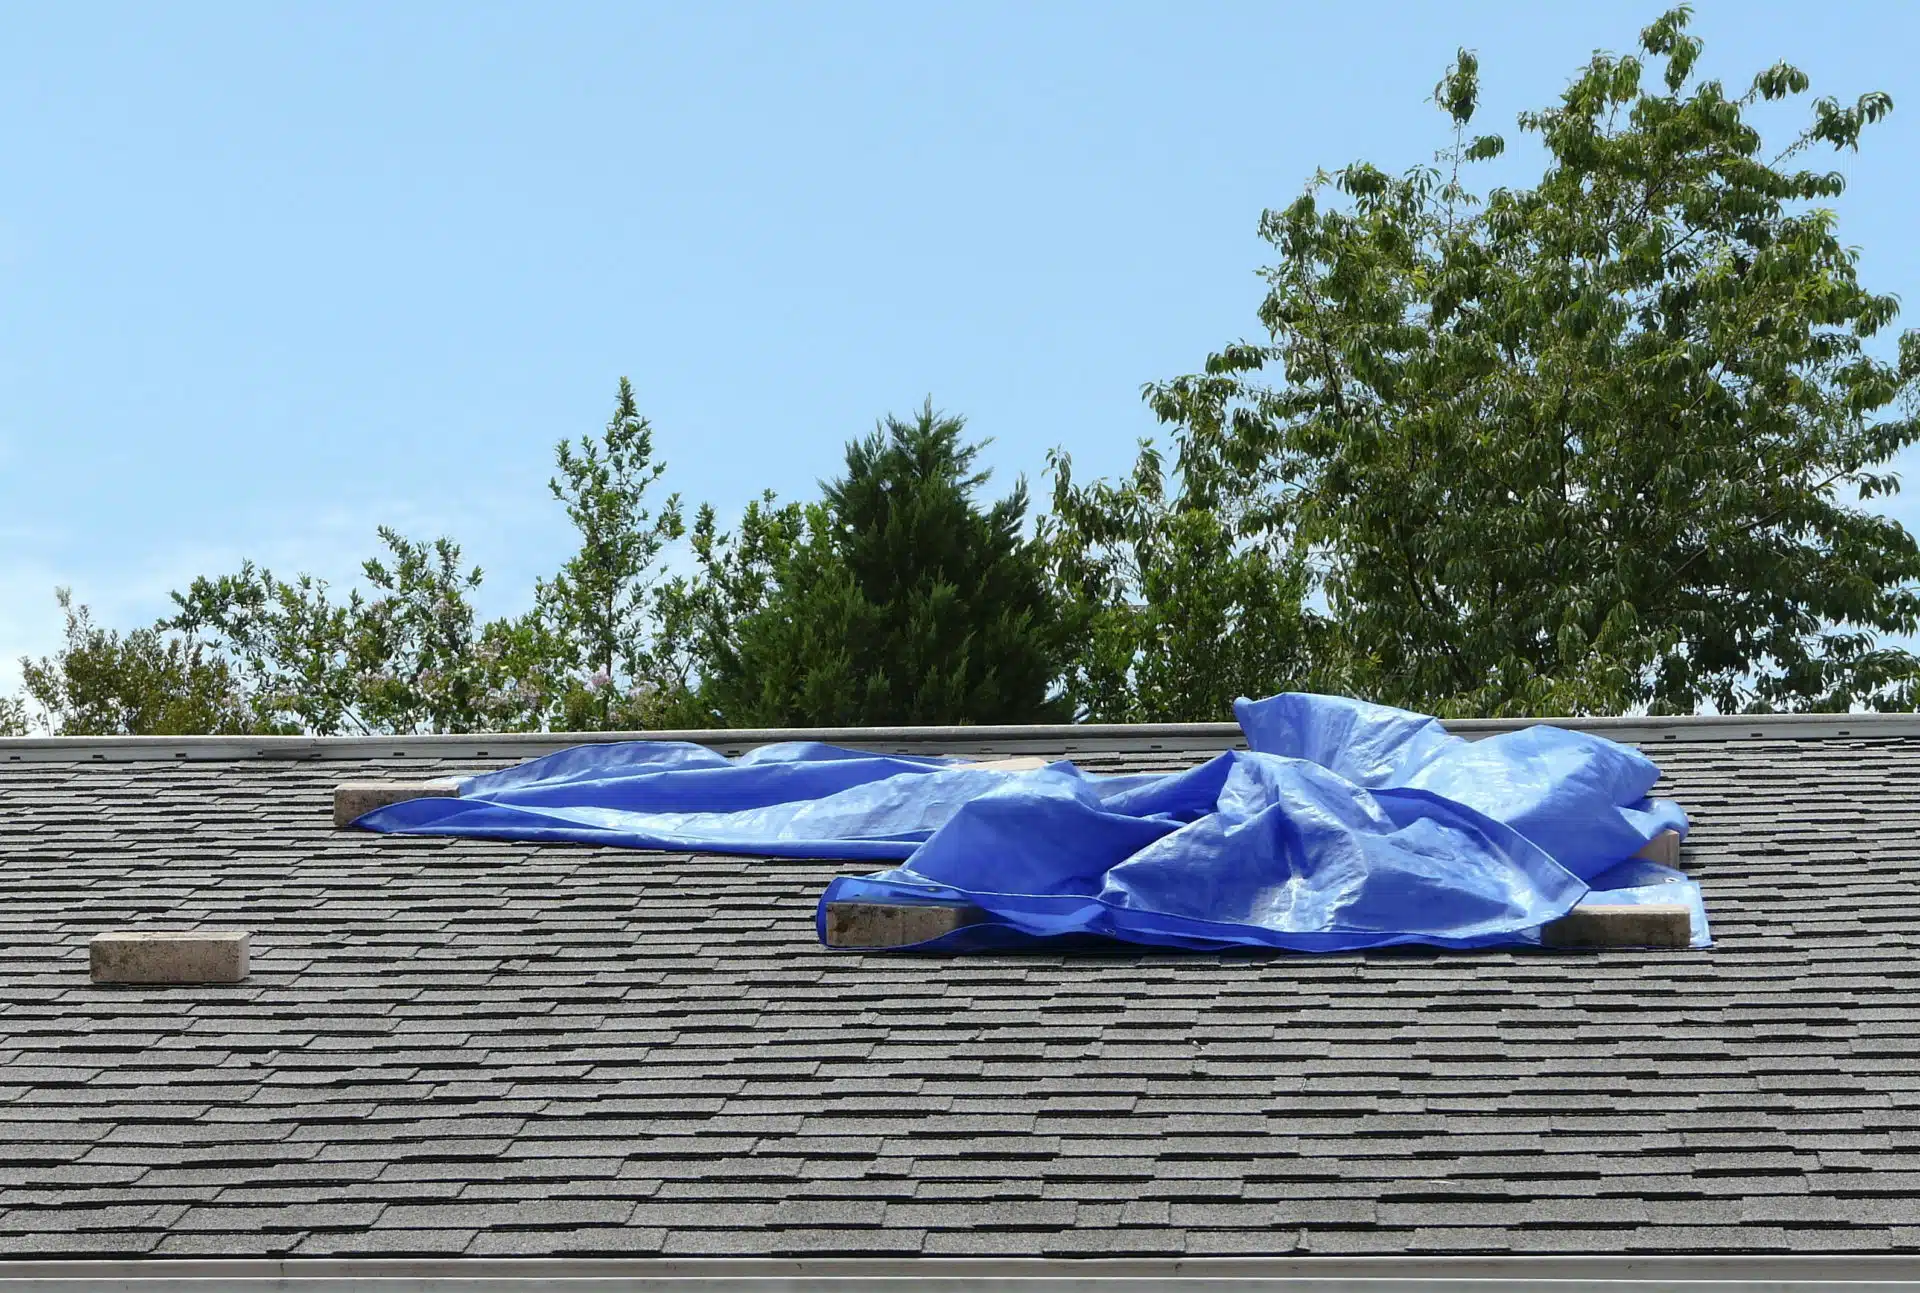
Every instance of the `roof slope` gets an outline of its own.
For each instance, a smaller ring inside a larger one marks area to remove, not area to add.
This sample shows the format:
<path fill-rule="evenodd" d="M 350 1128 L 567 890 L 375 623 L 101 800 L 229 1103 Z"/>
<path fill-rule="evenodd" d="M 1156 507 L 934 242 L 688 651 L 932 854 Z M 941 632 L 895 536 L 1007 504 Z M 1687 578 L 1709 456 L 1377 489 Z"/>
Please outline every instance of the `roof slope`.
<path fill-rule="evenodd" d="M 1697 825 L 1684 864 L 1702 880 L 1719 945 L 1709 953 L 1397 953 L 1314 957 L 1112 952 L 934 959 L 824 952 L 813 939 L 813 902 L 831 874 L 870 867 L 343 834 L 330 830 L 328 791 L 337 780 L 481 767 L 486 761 L 0 763 L 0 1257 L 382 1254 L 1209 1254 L 1413 1251 L 1699 1252 L 1920 1250 L 1919 736 L 1670 742 L 1655 752 Z M 86 983 L 86 939 L 131 925 L 250 928 L 255 971 L 239 988 L 100 988 Z M 1174 766 L 1198 754 L 1114 755 L 1104 766 Z"/>

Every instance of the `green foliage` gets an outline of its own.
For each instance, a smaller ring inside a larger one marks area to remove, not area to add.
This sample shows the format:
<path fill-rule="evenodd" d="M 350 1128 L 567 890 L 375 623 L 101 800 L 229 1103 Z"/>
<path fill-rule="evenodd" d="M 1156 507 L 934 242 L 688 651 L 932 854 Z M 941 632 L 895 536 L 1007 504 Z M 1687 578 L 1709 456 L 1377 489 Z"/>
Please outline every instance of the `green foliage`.
<path fill-rule="evenodd" d="M 1257 477 L 1256 532 L 1310 556 L 1352 688 L 1386 701 L 1442 712 L 1687 711 L 1911 707 L 1920 661 L 1881 641 L 1920 625 L 1920 550 L 1901 526 L 1855 505 L 1898 487 L 1884 464 L 1919 437 L 1920 339 L 1908 332 L 1889 361 L 1868 348 L 1896 316 L 1896 300 L 1866 291 L 1825 207 L 1844 181 L 1801 161 L 1816 145 L 1850 149 L 1892 107 L 1885 95 L 1813 103 L 1811 124 L 1768 160 L 1749 114 L 1756 101 L 1803 94 L 1808 78 L 1785 64 L 1763 71 L 1739 97 L 1693 74 L 1701 50 L 1678 9 L 1642 33 L 1642 56 L 1596 56 L 1552 108 L 1519 117 L 1549 155 L 1537 185 L 1474 197 L 1460 175 L 1502 144 L 1466 133 L 1478 103 L 1477 64 L 1464 52 L 1434 96 L 1455 127 L 1438 165 L 1394 176 L 1362 162 L 1317 179 L 1298 202 L 1262 217 L 1261 233 L 1277 252 L 1261 317 L 1269 338 L 1212 355 L 1204 372 L 1150 389 L 1157 413 L 1189 432 L 1191 465 Z"/>
<path fill-rule="evenodd" d="M 677 498 L 669 498 L 658 518 L 644 508 L 644 495 L 662 472 L 652 461 L 651 430 L 636 410 L 630 385 L 622 378 L 616 411 L 602 438 L 560 443 L 551 490 L 581 534 L 581 548 L 554 579 L 537 585 L 534 609 L 516 618 L 480 623 L 470 600 L 483 581 L 480 569 L 463 567 L 460 547 L 448 538 L 416 542 L 384 526 L 378 532 L 386 554 L 363 564 L 366 587 L 337 600 L 324 582 L 304 573 L 290 582 L 246 562 L 236 574 L 195 580 L 163 627 L 204 635 L 230 658 L 255 707 L 275 728 L 321 734 L 600 729 L 649 726 L 664 707 L 654 665 L 653 605 L 660 595 L 649 575 L 661 548 L 684 529 Z"/>
<path fill-rule="evenodd" d="M 247 561 L 236 574 L 195 578 L 186 594 L 173 593 L 177 611 L 159 627 L 204 637 L 220 649 L 244 685 L 255 709 L 272 729 L 328 735 L 370 730 L 358 714 L 358 684 L 348 666 L 346 644 L 363 604 L 356 593 L 345 604 L 332 601 L 326 583 L 303 574 L 289 584 Z"/>
<path fill-rule="evenodd" d="M 1205 721 L 1229 718 L 1232 698 L 1319 686 L 1329 664 L 1327 626 L 1303 606 L 1309 578 L 1303 558 L 1287 549 L 1284 537 L 1247 514 L 1248 499 L 1237 478 L 1204 479 L 1187 471 L 1182 451 L 1171 496 L 1162 456 L 1144 442 L 1130 480 L 1076 485 L 1065 453 L 1051 456 L 1055 500 L 1041 531 L 1074 652 L 1066 664 L 1065 693 L 1079 718 L 1108 722 Z M 1183 450 L 1192 437 L 1177 436 Z"/>
<path fill-rule="evenodd" d="M 469 596 L 482 580 L 479 568 L 462 570 L 459 546 L 446 538 L 423 544 L 383 526 L 378 532 L 388 556 L 363 565 L 372 596 L 356 591 L 335 602 L 325 581 L 304 574 L 289 583 L 248 562 L 234 575 L 196 579 L 185 594 L 174 594 L 178 613 L 160 626 L 204 638 L 224 652 L 262 721 L 274 730 L 322 733 L 515 731 L 538 725 L 551 687 L 536 669 L 519 678 L 511 670 L 526 659 L 511 625 L 477 627 Z"/>
<path fill-rule="evenodd" d="M 345 656 L 357 685 L 360 720 L 378 731 L 466 732 L 512 726 L 492 662 L 483 648 L 469 596 L 483 583 L 480 568 L 462 569 L 460 546 L 444 536 L 429 544 L 408 539 L 384 526 L 378 532 L 392 560 L 368 559 L 362 570 L 375 595 L 361 603 L 350 621 Z"/>
<path fill-rule="evenodd" d="M 648 492 L 661 478 L 665 465 L 654 461 L 651 426 L 639 413 L 629 380 L 620 378 L 614 414 L 599 439 L 582 437 L 577 446 L 562 440 L 556 447 L 557 476 L 548 483 L 553 497 L 563 504 L 580 537 L 580 548 L 555 577 L 538 588 L 536 602 L 545 627 L 544 641 L 559 663 L 580 673 L 558 697 L 558 723 L 567 730 L 602 730 L 647 727 L 664 704 L 659 653 L 666 649 L 654 633 L 662 587 L 653 571 L 663 549 L 686 532 L 679 496 L 669 494 L 655 516 L 646 505 Z"/>
<path fill-rule="evenodd" d="M 735 532 L 720 531 L 712 505 L 701 505 L 689 534 L 696 573 L 663 581 L 655 602 L 658 624 L 655 663 L 661 674 L 663 701 L 657 719 L 662 727 L 704 728 L 749 722 L 737 709 L 744 688 L 735 680 L 743 666 L 736 646 L 742 624 L 761 614 L 780 590 L 782 574 L 790 568 L 796 548 L 809 537 L 809 509 L 798 503 L 778 504 L 771 490 L 749 503 Z M 733 712 L 722 708 L 722 702 L 737 707 Z"/>
<path fill-rule="evenodd" d="M 56 595 L 65 618 L 65 642 L 53 656 L 22 660 L 25 693 L 42 712 L 47 729 L 58 736 L 117 735 L 245 734 L 257 729 L 239 685 L 225 661 L 198 639 L 138 628 L 123 635 L 94 626 L 86 606 L 76 606 L 64 587 Z M 9 736 L 24 733 L 25 708 L 16 699 L 0 715 Z"/>
<path fill-rule="evenodd" d="M 890 415 L 872 435 L 847 447 L 845 475 L 826 484 L 820 504 L 776 508 L 770 499 L 750 510 L 737 539 L 695 534 L 707 601 L 704 702 L 733 724 L 768 726 L 1020 722 L 1059 716 L 1063 708 L 1051 694 L 1060 656 L 1059 620 L 1037 547 L 1022 538 L 1027 504 L 1024 484 L 982 511 L 974 497 L 989 475 L 974 469 L 980 445 L 962 445 L 963 419 L 935 414 L 930 400 L 911 423 Z"/>

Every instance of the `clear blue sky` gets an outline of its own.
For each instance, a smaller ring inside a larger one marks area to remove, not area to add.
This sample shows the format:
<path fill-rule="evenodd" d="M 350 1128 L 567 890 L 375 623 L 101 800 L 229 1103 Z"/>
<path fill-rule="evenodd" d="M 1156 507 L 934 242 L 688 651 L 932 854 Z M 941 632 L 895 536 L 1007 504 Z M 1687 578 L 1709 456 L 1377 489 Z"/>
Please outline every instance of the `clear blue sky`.
<path fill-rule="evenodd" d="M 165 610 L 167 590 L 253 555 L 279 569 L 350 578 L 380 522 L 458 537 L 489 573 L 486 610 L 510 611 L 568 549 L 564 520 L 543 493 L 554 440 L 604 423 L 617 376 L 631 375 L 678 490 L 732 512 L 762 487 L 803 495 L 836 467 L 843 440 L 929 395 L 988 437 L 1002 482 L 1064 445 L 1086 472 L 1119 470 L 1152 424 L 1138 402 L 1141 383 L 1192 369 L 1210 349 L 1253 330 L 1260 209 L 1290 200 L 1314 168 L 1365 158 L 1395 169 L 1427 160 L 1444 135 L 1426 95 L 1459 44 L 1483 56 L 1483 120 L 1510 135 L 1514 112 L 1547 103 L 1594 48 L 1626 49 L 1659 4 L 1422 3 L 986 4 L 112 4 L 10 6 L 0 65 L 0 685 L 12 685 L 15 657 L 58 640 L 52 588 L 67 583 L 108 622 L 140 623 Z M 1742 87 L 1759 66 L 1791 57 L 1829 94 L 1887 89 L 1898 106 L 1856 160 L 1841 217 L 1870 285 L 1920 303 L 1914 212 L 1920 198 L 1920 5 L 1709 2 L 1695 16 L 1710 72 Z"/>

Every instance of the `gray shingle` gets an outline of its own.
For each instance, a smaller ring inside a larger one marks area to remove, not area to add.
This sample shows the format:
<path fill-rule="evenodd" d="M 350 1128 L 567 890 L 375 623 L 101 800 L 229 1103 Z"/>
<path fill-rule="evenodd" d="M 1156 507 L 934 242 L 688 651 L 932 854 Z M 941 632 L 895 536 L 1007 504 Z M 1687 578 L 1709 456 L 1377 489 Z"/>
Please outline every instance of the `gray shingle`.
<path fill-rule="evenodd" d="M 169 1228 L 177 1233 L 212 1232 L 240 1234 L 261 1232 L 354 1229 L 371 1225 L 387 1205 L 380 1202 L 303 1202 L 276 1206 L 199 1204 L 187 1208 Z"/>
<path fill-rule="evenodd" d="M 565 1256 L 610 1255 L 644 1256 L 660 1254 L 667 1234 L 665 1229 L 608 1225 L 556 1230 L 492 1230 L 480 1232 L 462 1252 L 467 1256 Z"/>
<path fill-rule="evenodd" d="M 473 1230 L 448 1230 L 375 1228 L 370 1230 L 347 1232 L 316 1232 L 308 1235 L 292 1250 L 297 1256 L 388 1257 L 461 1254 L 472 1245 L 478 1232 Z"/>
<path fill-rule="evenodd" d="M 389 1205 L 381 1214 L 382 1227 L 411 1229 L 564 1228 L 598 1224 L 623 1225 L 633 1214 L 635 1203 L 618 1200 L 560 1200 L 536 1197 L 517 1202 L 461 1202 Z"/>

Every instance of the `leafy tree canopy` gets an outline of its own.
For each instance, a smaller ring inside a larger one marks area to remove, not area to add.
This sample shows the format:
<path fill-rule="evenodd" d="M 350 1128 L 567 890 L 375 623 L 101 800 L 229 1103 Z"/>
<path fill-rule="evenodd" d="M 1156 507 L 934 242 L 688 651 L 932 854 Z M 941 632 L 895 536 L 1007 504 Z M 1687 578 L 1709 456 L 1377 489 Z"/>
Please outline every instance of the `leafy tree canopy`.
<path fill-rule="evenodd" d="M 305 573 L 288 582 L 248 562 L 232 575 L 197 579 L 176 599 L 177 613 L 160 626 L 206 639 L 227 659 L 261 719 L 277 730 L 335 733 L 638 728 L 649 726 L 662 706 L 654 659 L 665 650 L 654 634 L 656 590 L 651 571 L 661 548 L 684 530 L 679 501 L 669 496 L 656 517 L 644 504 L 662 469 L 653 459 L 651 431 L 623 377 L 612 418 L 600 437 L 558 444 L 551 491 L 578 530 L 581 548 L 552 579 L 538 582 L 533 609 L 520 616 L 481 623 L 471 601 L 483 581 L 481 569 L 464 567 L 460 545 L 445 537 L 423 543 L 383 526 L 378 533 L 386 553 L 363 564 L 364 587 L 337 599 L 325 582 Z"/>
<path fill-rule="evenodd" d="M 335 601 L 326 582 L 304 574 L 289 582 L 246 562 L 235 575 L 196 579 L 185 594 L 174 594 L 178 612 L 160 626 L 202 638 L 219 647 L 263 722 L 275 730 L 341 733 L 513 730 L 534 725 L 540 697 L 516 691 L 503 662 L 509 625 L 478 627 L 469 597 L 483 579 L 479 568 L 463 569 L 459 545 L 446 538 L 421 543 L 384 526 L 378 531 L 388 555 L 363 563 L 368 594 L 355 590 Z"/>
<path fill-rule="evenodd" d="M 237 679 L 222 658 L 202 641 L 153 629 L 135 629 L 123 635 L 94 625 L 86 606 L 75 606 L 67 589 L 56 593 L 65 619 L 65 642 L 53 656 L 22 660 L 25 694 L 39 709 L 49 732 L 61 736 L 128 735 L 242 734 L 259 730 Z M 25 711 L 17 702 L 4 710 L 5 735 L 25 734 Z"/>
<path fill-rule="evenodd" d="M 1904 528 L 1857 505 L 1898 487 L 1885 464 L 1919 436 L 1920 338 L 1906 333 L 1889 358 L 1870 345 L 1896 318 L 1895 298 L 1867 291 L 1824 203 L 1842 191 L 1842 176 L 1815 163 L 1818 150 L 1852 149 L 1892 105 L 1885 95 L 1813 100 L 1805 129 L 1770 150 L 1751 119 L 1758 103 L 1804 95 L 1809 78 L 1785 63 L 1762 71 L 1738 94 L 1696 74 L 1701 49 L 1679 8 L 1645 29 L 1635 56 L 1596 55 L 1554 106 L 1518 118 L 1547 154 L 1538 183 L 1475 196 L 1466 176 L 1505 147 L 1500 136 L 1475 134 L 1477 61 L 1464 50 L 1434 94 L 1455 130 L 1438 163 L 1395 176 L 1364 162 L 1316 178 L 1302 198 L 1263 217 L 1260 231 L 1276 252 L 1260 317 L 1268 336 L 1211 355 L 1203 372 L 1149 388 L 1156 412 L 1184 431 L 1188 465 L 1206 476 L 1244 481 L 1252 529 L 1306 559 L 1341 642 L 1329 655 L 1350 689 L 1413 707 L 1457 713 L 1738 710 L 1912 707 L 1920 661 L 1883 641 L 1920 623 L 1920 551 Z"/>
<path fill-rule="evenodd" d="M 1065 693 L 1079 718 L 1107 722 L 1205 721 L 1227 719 L 1233 697 L 1318 687 L 1329 672 L 1336 643 L 1323 620 L 1305 606 L 1309 578 L 1305 560 L 1291 549 L 1286 535 L 1248 507 L 1258 499 L 1242 477 L 1211 472 L 1187 453 L 1192 439 L 1181 431 L 1171 466 L 1152 444 L 1143 444 L 1132 475 L 1121 482 L 1076 483 L 1067 454 L 1052 455 L 1053 512 L 1041 525 L 1050 576 L 1060 593 L 1071 652 L 1065 667 Z"/>
<path fill-rule="evenodd" d="M 559 694 L 557 724 L 568 730 L 602 730 L 646 727 L 670 699 L 662 693 L 663 647 L 656 632 L 661 591 L 656 568 L 663 549 L 685 533 L 683 511 L 678 494 L 665 497 L 657 514 L 648 507 L 648 493 L 664 474 L 664 464 L 655 461 L 651 425 L 640 415 L 630 382 L 621 377 L 613 416 L 598 439 L 583 437 L 577 445 L 562 440 L 555 449 L 558 474 L 548 484 L 554 498 L 562 503 L 581 540 L 579 549 L 554 578 L 536 590 L 537 612 L 546 629 L 545 640 L 576 679 Z"/>

